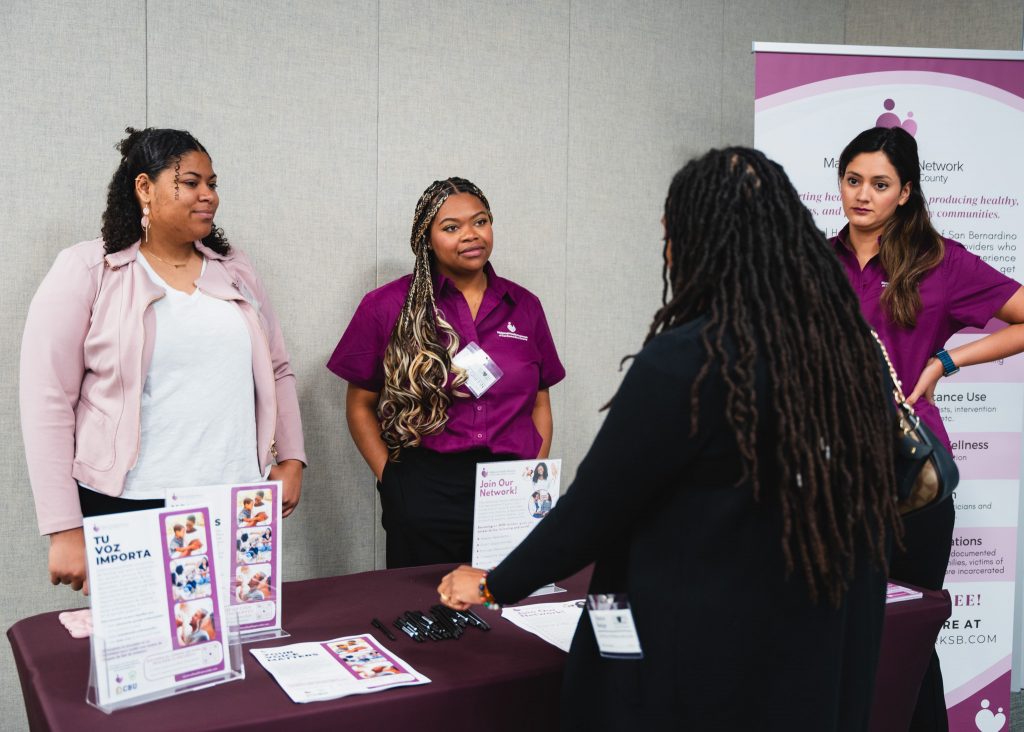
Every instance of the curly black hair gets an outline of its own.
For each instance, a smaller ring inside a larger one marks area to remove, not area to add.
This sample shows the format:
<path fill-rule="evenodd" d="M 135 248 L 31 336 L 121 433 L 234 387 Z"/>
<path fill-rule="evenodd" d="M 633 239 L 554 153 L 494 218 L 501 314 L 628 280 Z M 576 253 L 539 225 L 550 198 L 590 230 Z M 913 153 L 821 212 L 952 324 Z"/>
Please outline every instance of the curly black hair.
<path fill-rule="evenodd" d="M 142 130 L 126 127 L 127 136 L 115 146 L 121 154 L 121 159 L 108 187 L 107 204 L 102 219 L 102 234 L 105 252 L 109 254 L 123 250 L 131 246 L 142 237 L 141 209 L 135 195 L 135 180 L 142 172 L 155 180 L 162 170 L 179 166 L 182 156 L 194 150 L 209 155 L 204 146 L 187 131 L 161 128 L 147 128 Z M 215 226 L 201 242 L 215 252 L 224 255 L 230 252 L 230 245 L 222 229 Z"/>

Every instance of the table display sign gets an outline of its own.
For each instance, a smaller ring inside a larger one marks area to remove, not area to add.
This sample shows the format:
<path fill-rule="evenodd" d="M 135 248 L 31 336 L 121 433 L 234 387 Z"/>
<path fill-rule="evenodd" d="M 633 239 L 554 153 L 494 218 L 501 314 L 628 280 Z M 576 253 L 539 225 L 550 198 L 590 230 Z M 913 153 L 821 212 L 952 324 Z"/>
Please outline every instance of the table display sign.
<path fill-rule="evenodd" d="M 245 676 L 236 636 L 220 590 L 208 507 L 194 504 L 187 507 L 133 512 L 86 518 L 84 525 L 93 630 L 91 641 L 92 669 L 87 701 L 105 712 Z"/>
<path fill-rule="evenodd" d="M 478 464 L 476 477 L 472 553 L 472 566 L 488 568 L 496 566 L 522 541 L 556 504 L 560 493 L 559 486 L 561 459 L 548 460 L 508 461 Z"/>
<path fill-rule="evenodd" d="M 323 642 L 310 642 L 265 649 L 249 649 L 252 654 L 274 678 L 289 697 L 296 703 L 305 703 L 339 698 L 356 694 L 374 693 L 392 688 L 430 683 L 430 679 L 416 671 L 398 656 L 387 650 L 370 635 L 356 635 L 336 638 Z"/>
<path fill-rule="evenodd" d="M 282 525 L 281 516 L 282 490 L 280 480 L 252 484 L 193 487 L 167 490 L 168 507 L 203 502 L 209 505 L 212 535 L 218 566 L 223 567 L 225 575 L 221 582 L 228 606 L 236 615 L 243 643 L 289 635 L 281 628 L 281 553 Z"/>
<path fill-rule="evenodd" d="M 944 236 L 958 241 L 993 267 L 1020 282 L 1023 276 L 1019 238 L 1024 230 L 1024 205 L 1018 173 L 1024 160 L 1024 52 L 755 43 L 755 145 L 782 165 L 824 233 L 832 237 L 846 224 L 838 188 L 838 159 L 843 147 L 861 131 L 874 126 L 900 127 L 915 137 L 919 147 L 923 188 L 933 226 Z M 1009 713 L 1021 463 L 1024 357 L 1015 357 L 972 367 L 939 382 L 934 397 L 948 431 L 961 479 L 955 495 L 956 523 L 945 586 L 953 599 L 953 612 L 937 642 L 951 729 L 993 729 L 1001 715 Z M 951 349 L 1003 326 L 993 320 L 982 330 L 968 329 L 952 337 L 946 348 Z M 983 134 L 964 134 L 962 110 L 983 123 Z"/>

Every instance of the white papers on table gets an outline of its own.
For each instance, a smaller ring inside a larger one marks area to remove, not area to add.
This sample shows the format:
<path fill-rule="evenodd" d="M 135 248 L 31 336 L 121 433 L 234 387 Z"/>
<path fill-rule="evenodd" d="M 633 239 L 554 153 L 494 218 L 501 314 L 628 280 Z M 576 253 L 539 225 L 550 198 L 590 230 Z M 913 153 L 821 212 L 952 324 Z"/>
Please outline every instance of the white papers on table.
<path fill-rule="evenodd" d="M 886 600 L 886 604 L 903 601 L 918 599 L 923 597 L 923 593 L 895 583 L 887 583 Z"/>
<path fill-rule="evenodd" d="M 518 607 L 504 607 L 501 615 L 514 624 L 564 651 L 568 652 L 585 603 L 584 599 L 563 602 L 535 604 Z"/>
<path fill-rule="evenodd" d="M 289 697 L 297 704 L 339 698 L 356 694 L 373 693 L 391 688 L 429 683 L 430 679 L 417 672 L 396 655 L 387 650 L 371 635 L 356 635 L 336 638 L 325 642 L 310 642 L 263 649 L 250 649 L 251 653 L 275 679 Z"/>
<path fill-rule="evenodd" d="M 500 563 L 532 530 L 556 504 L 559 496 L 561 460 L 557 459 L 510 461 L 478 464 L 475 487 L 472 563 L 474 567 L 493 567 Z"/>

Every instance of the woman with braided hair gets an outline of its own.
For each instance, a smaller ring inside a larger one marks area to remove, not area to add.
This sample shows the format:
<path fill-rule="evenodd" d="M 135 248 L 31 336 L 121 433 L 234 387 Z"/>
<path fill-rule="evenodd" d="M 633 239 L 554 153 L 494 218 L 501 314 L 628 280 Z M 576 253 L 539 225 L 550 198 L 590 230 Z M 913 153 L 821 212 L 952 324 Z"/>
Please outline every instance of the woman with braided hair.
<path fill-rule="evenodd" d="M 921 184 L 921 170 L 916 139 L 903 129 L 875 127 L 861 132 L 846 146 L 839 158 L 839 187 L 848 225 L 830 242 L 859 298 L 864 316 L 882 338 L 905 389 L 917 413 L 949 450 L 951 445 L 933 396 L 937 382 L 964 367 L 1010 357 L 1024 351 L 1024 291 L 1016 281 L 997 270 L 954 240 L 942 237 L 932 226 Z M 951 499 L 931 510 L 910 515 L 905 520 L 905 536 L 892 559 L 891 578 L 933 590 L 942 589 L 951 549 L 955 519 L 955 504 Z M 934 653 L 921 687 L 911 729 L 932 732 L 949 729 L 938 654 Z M 968 327 L 984 328 L 993 317 L 1010 324 L 946 352 L 946 343 L 956 333 Z"/>
<path fill-rule="evenodd" d="M 354 442 L 378 480 L 388 568 L 470 560 L 476 464 L 483 461 L 546 458 L 552 437 L 552 420 L 548 390 L 565 376 L 539 299 L 524 288 L 497 275 L 489 262 L 493 244 L 492 215 L 488 200 L 476 185 L 460 177 L 433 182 L 421 196 L 415 210 L 410 243 L 415 259 L 413 273 L 366 294 L 326 366 L 349 383 L 346 402 L 347 421 Z M 454 363 L 469 354 L 485 367 Z"/>
<path fill-rule="evenodd" d="M 630 604 L 643 659 L 615 659 L 601 656 L 587 612 L 581 617 L 565 672 L 561 710 L 563 729 L 867 730 L 884 610 L 886 552 L 899 523 L 894 504 L 894 423 L 878 351 L 840 266 L 780 166 L 748 147 L 712 151 L 685 166 L 671 182 L 664 210 L 664 302 L 612 403 L 608 414 L 570 489 L 518 548 L 490 572 L 463 566 L 446 576 L 437 590 L 448 607 L 515 602 L 543 584 L 563 578 L 595 562 L 589 593 L 625 593 Z"/>

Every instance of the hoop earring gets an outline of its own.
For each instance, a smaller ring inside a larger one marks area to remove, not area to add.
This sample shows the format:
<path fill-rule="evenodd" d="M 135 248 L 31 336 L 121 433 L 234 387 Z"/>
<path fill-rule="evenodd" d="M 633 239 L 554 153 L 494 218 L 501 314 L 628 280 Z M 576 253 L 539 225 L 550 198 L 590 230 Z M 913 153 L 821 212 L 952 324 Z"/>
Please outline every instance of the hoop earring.
<path fill-rule="evenodd" d="M 148 235 L 150 227 L 150 222 L 149 218 L 150 210 L 147 206 L 142 209 L 143 215 L 140 222 L 142 227 L 144 231 L 144 239 L 147 244 L 148 242 Z"/>

